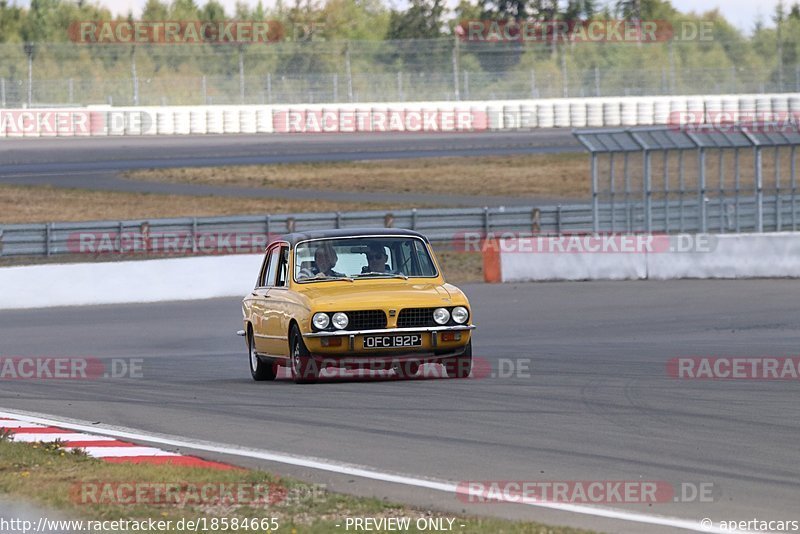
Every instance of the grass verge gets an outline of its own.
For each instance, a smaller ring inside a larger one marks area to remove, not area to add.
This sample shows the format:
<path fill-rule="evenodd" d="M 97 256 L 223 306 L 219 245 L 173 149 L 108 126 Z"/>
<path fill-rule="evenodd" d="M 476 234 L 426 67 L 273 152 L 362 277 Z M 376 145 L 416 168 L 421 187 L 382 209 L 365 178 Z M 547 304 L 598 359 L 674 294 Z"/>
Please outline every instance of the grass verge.
<path fill-rule="evenodd" d="M 584 531 L 568 528 L 552 527 L 530 522 L 515 522 L 464 516 L 454 516 L 387 503 L 376 499 L 360 498 L 326 492 L 324 488 L 277 477 L 261 471 L 249 470 L 222 471 L 214 469 L 108 463 L 79 454 L 67 453 L 57 445 L 15 443 L 4 439 L 0 441 L 0 491 L 47 508 L 67 520 L 102 521 L 124 520 L 143 521 L 151 519 L 171 522 L 170 526 L 158 532 L 189 532 L 189 528 L 180 528 L 179 521 L 205 521 L 209 526 L 216 517 L 220 525 L 224 517 L 231 526 L 234 519 L 243 520 L 275 518 L 280 533 L 320 533 L 341 530 L 346 517 L 410 518 L 412 527 L 419 518 L 454 518 L 455 532 L 474 533 L 521 533 L 577 534 Z M 264 492 L 238 492 L 248 497 L 216 503 L 214 497 L 225 493 L 214 492 L 198 493 L 198 488 L 269 488 Z M 218 528 L 205 531 L 258 533 L 271 531 L 256 523 L 256 528 Z M 129 487 L 139 490 L 154 488 L 180 488 L 171 494 L 164 492 L 159 500 L 153 491 L 130 492 Z"/>
<path fill-rule="evenodd" d="M 329 163 L 309 163 L 203 168 L 150 169 L 126 172 L 125 176 L 134 180 L 254 187 L 317 189 L 400 193 L 406 192 L 487 196 L 538 196 L 587 198 L 590 192 L 589 159 L 584 153 L 563 154 L 550 154 L 420 159 Z"/>
<path fill-rule="evenodd" d="M 312 212 L 383 209 L 401 209 L 405 206 L 358 202 L 298 201 L 291 200 L 172 195 L 67 189 L 39 186 L 18 186 L 0 185 L 0 224 L 160 218 L 254 214 Z"/>

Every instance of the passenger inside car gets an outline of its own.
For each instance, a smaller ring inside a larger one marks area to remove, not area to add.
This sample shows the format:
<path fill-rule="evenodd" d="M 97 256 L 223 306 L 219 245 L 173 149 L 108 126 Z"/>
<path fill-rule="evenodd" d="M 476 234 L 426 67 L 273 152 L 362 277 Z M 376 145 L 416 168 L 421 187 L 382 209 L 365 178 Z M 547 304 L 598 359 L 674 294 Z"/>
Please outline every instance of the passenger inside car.
<path fill-rule="evenodd" d="M 385 249 L 381 244 L 369 244 L 366 254 L 368 264 L 362 268 L 362 273 L 372 273 L 391 272 L 390 266 L 386 263 L 388 258 Z"/>
<path fill-rule="evenodd" d="M 330 277 L 341 277 L 346 276 L 333 270 L 338 260 L 338 255 L 333 247 L 324 245 L 317 248 L 314 253 L 314 261 L 310 266 L 304 265 L 299 274 L 300 277 L 313 277 L 321 274 Z"/>

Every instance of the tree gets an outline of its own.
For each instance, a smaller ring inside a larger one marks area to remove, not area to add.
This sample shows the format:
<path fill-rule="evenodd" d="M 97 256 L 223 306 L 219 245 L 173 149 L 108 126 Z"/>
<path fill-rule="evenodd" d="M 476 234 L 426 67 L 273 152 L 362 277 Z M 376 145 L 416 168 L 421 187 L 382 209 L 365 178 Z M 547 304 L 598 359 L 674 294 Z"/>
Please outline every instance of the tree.
<path fill-rule="evenodd" d="M 412 0 L 411 4 L 405 12 L 392 10 L 389 21 L 389 27 L 386 38 L 391 40 L 402 39 L 429 39 L 441 37 L 443 23 L 442 18 L 446 6 L 444 0 Z"/>

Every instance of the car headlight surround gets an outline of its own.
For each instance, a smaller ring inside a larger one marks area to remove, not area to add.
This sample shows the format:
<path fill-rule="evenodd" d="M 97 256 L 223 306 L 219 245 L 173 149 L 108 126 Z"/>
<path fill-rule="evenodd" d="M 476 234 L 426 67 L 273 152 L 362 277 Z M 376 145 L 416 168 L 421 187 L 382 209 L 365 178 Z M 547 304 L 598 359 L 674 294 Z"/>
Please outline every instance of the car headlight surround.
<path fill-rule="evenodd" d="M 347 326 L 349 322 L 349 319 L 346 313 L 340 312 L 336 312 L 338 313 L 333 314 L 331 321 L 334 327 L 338 330 L 344 330 Z"/>
<path fill-rule="evenodd" d="M 445 308 L 436 308 L 433 313 L 433 318 L 436 323 L 440 325 L 445 325 L 449 321 L 450 317 L 450 312 Z"/>
<path fill-rule="evenodd" d="M 313 326 L 319 330 L 324 330 L 329 326 L 330 322 L 330 318 L 327 313 L 321 312 L 316 312 L 312 318 L 312 322 Z"/>
<path fill-rule="evenodd" d="M 464 324 L 468 320 L 469 316 L 469 311 L 465 307 L 461 306 L 457 306 L 452 309 L 451 314 L 453 321 L 459 324 Z"/>

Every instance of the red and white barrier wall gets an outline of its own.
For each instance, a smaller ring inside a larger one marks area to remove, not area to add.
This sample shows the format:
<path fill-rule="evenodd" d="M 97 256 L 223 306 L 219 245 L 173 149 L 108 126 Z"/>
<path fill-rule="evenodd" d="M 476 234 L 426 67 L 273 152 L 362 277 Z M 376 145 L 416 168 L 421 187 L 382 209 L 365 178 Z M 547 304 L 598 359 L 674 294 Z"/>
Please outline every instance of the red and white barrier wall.
<path fill-rule="evenodd" d="M 786 232 L 758 234 L 648 236 L 641 235 L 532 237 L 490 240 L 483 243 L 484 275 L 488 282 L 610 280 L 723 279 L 756 278 L 800 278 L 800 233 Z"/>
<path fill-rule="evenodd" d="M 498 131 L 558 127 L 566 128 L 640 126 L 672 124 L 677 121 L 706 122 L 729 121 L 737 114 L 760 117 L 785 114 L 800 115 L 800 93 L 779 94 L 624 97 L 487 101 L 284 105 L 124 107 L 92 106 L 85 108 L 21 109 L 0 109 L 0 137 L 63 137 L 235 134 L 377 132 L 392 131 L 418 132 L 425 131 L 456 132 L 494 130 Z"/>

